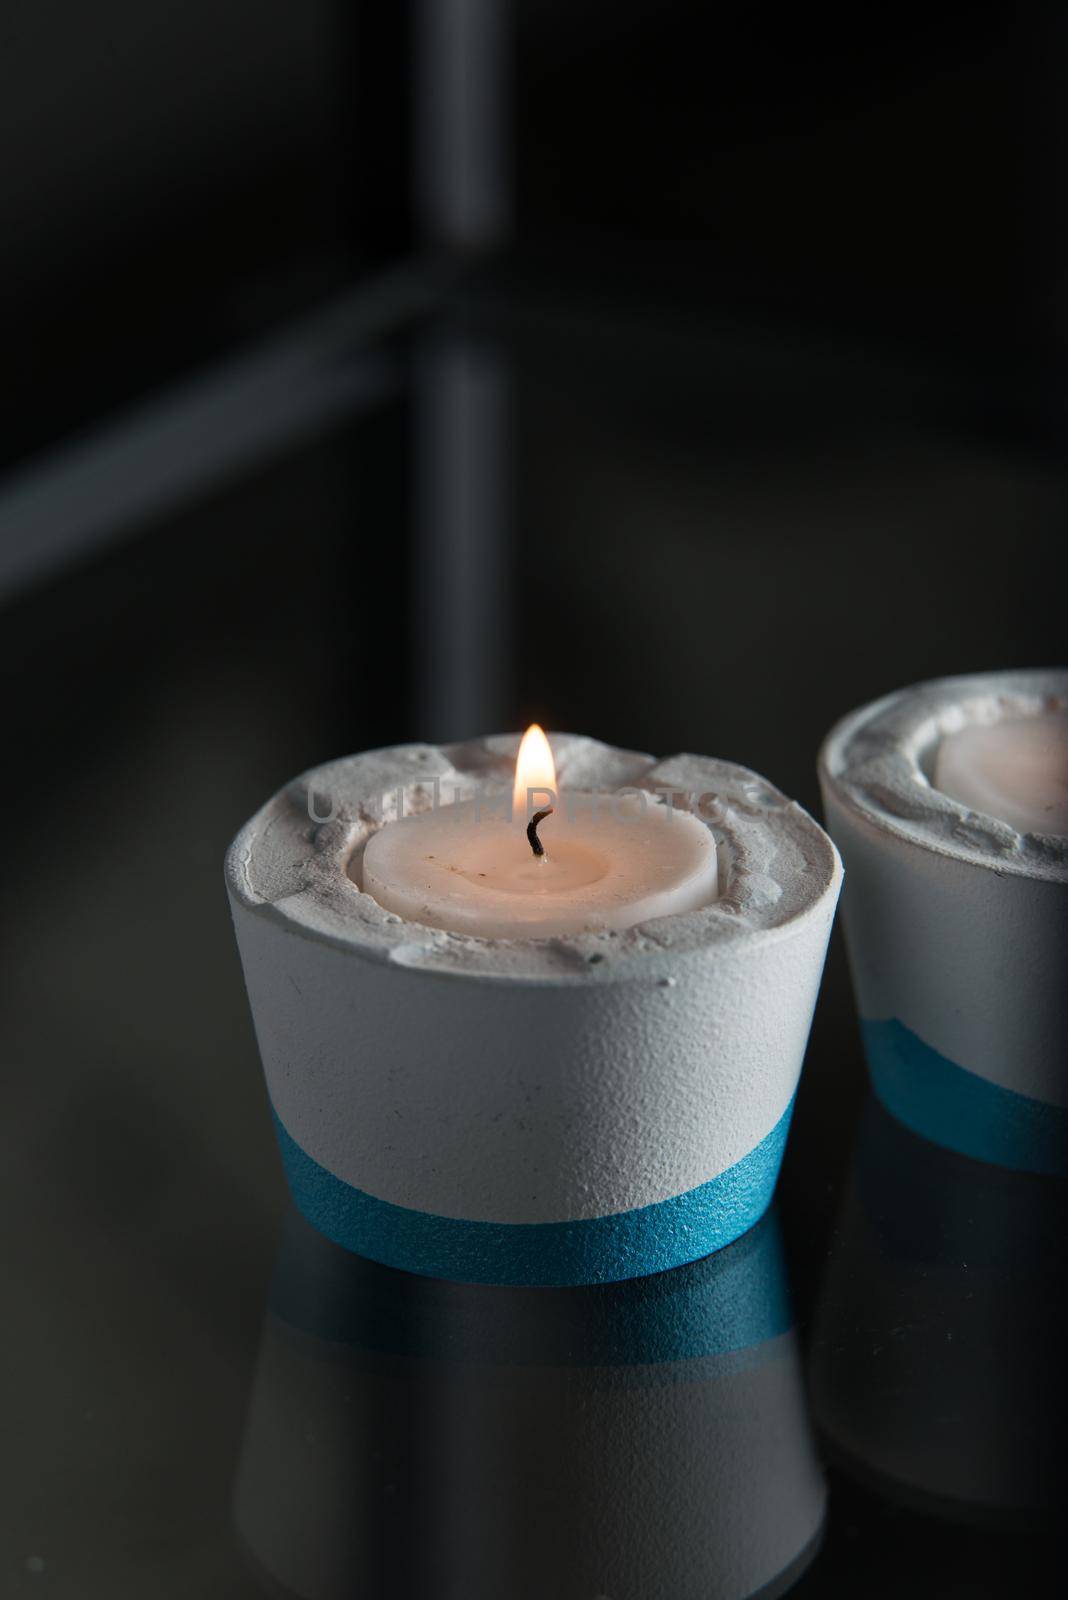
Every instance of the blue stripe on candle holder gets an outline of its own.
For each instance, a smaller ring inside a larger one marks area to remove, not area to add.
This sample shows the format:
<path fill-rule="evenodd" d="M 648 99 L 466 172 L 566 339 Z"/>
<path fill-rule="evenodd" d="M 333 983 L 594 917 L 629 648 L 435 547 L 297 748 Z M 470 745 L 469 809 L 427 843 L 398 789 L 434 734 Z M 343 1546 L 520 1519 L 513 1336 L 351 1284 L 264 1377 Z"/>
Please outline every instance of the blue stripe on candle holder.
<path fill-rule="evenodd" d="M 875 1021 L 862 1019 L 861 1026 L 873 1089 L 886 1109 L 914 1132 L 957 1153 L 1017 1171 L 1050 1174 L 1068 1174 L 1068 1109 L 1050 1104 L 990 1082 L 937 1052 L 897 1019 Z"/>
<path fill-rule="evenodd" d="M 323 1168 L 296 1143 L 275 1113 L 275 1123 L 286 1176 L 295 1204 L 313 1226 L 346 1249 L 399 1270 L 460 1282 L 512 1285 L 565 1286 L 615 1282 L 641 1277 L 692 1262 L 723 1248 L 752 1227 L 768 1208 L 777 1180 L 793 1108 L 792 1100 L 780 1120 L 750 1153 L 715 1178 L 685 1193 L 626 1212 L 579 1220 L 522 1224 L 457 1219 L 398 1206 L 363 1192 Z"/>

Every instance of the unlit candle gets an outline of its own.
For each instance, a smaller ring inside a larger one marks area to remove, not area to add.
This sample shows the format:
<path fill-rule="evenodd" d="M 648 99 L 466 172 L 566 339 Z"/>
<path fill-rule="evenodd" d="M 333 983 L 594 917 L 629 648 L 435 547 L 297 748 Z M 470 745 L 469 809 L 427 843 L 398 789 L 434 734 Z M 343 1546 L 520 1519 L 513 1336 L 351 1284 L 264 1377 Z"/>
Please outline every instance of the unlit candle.
<path fill-rule="evenodd" d="M 972 724 L 944 738 L 938 748 L 933 782 L 938 790 L 975 811 L 1007 823 L 1021 833 L 1068 835 L 1068 713 L 1049 712 L 1030 716 L 1013 717 L 986 724 Z"/>

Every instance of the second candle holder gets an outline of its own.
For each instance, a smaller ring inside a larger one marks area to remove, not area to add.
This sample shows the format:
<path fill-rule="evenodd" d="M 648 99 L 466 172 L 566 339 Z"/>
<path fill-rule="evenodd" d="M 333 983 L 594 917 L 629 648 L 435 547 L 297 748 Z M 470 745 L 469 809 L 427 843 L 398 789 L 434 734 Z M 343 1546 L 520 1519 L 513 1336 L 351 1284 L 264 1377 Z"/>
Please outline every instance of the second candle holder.
<path fill-rule="evenodd" d="M 833 729 L 821 751 L 820 772 L 828 826 L 846 861 L 845 928 L 867 1060 L 875 1093 L 890 1112 L 914 1131 L 958 1153 L 1016 1170 L 1053 1174 L 1068 1172 L 1068 990 L 1064 972 L 1068 933 L 1068 836 L 1021 831 L 940 791 L 933 778 L 944 739 L 968 729 L 994 728 L 1068 710 L 1068 671 L 984 673 L 938 680 L 902 690 L 850 714 Z"/>

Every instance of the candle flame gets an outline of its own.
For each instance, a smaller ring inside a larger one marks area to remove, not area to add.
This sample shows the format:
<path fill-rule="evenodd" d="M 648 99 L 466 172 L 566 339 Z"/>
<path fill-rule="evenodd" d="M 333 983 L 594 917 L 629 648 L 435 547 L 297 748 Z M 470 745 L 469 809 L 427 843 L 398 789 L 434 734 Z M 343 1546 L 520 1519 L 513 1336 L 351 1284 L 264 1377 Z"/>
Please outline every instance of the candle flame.
<path fill-rule="evenodd" d="M 556 772 L 554 758 L 547 738 L 541 727 L 535 723 L 528 728 L 521 741 L 517 757 L 513 798 L 513 812 L 516 817 L 526 819 L 528 810 L 528 800 L 533 798 L 535 810 L 551 804 L 556 796 Z M 533 796 L 528 795 L 531 789 L 537 791 Z"/>

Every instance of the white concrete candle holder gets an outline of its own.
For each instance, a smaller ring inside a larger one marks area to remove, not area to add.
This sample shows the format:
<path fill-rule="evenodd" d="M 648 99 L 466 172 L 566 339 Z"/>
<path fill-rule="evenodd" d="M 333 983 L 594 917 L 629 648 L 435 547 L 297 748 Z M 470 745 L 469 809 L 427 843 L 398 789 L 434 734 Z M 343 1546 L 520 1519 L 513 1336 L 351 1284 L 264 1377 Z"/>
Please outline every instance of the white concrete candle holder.
<path fill-rule="evenodd" d="M 846 717 L 831 733 L 821 753 L 820 772 L 829 829 L 848 869 L 843 915 L 868 1061 L 876 1094 L 887 1108 L 915 1131 L 960 1153 L 1020 1170 L 1068 1171 L 1068 985 L 1064 978 L 1068 937 L 1068 837 L 1023 832 L 941 793 L 931 783 L 940 740 L 966 727 L 1068 709 L 1068 671 L 998 673 L 945 679 L 898 692 Z"/>
<path fill-rule="evenodd" d="M 687 798 L 718 841 L 720 898 L 697 910 L 628 928 L 545 939 L 484 939 L 424 926 L 386 911 L 359 888 L 361 849 L 378 827 L 492 779 L 510 785 L 517 739 L 504 736 L 455 747 L 405 746 L 355 756 L 309 772 L 277 795 L 244 827 L 228 853 L 226 873 L 237 935 L 288 1181 L 299 1209 L 331 1239 L 383 1263 L 432 1276 L 493 1283 L 573 1284 L 641 1276 L 701 1257 L 745 1232 L 767 1208 L 777 1176 L 840 883 L 840 864 L 831 842 L 806 813 L 745 768 L 688 755 L 662 762 L 572 736 L 552 741 L 564 789 L 668 788 Z"/>

